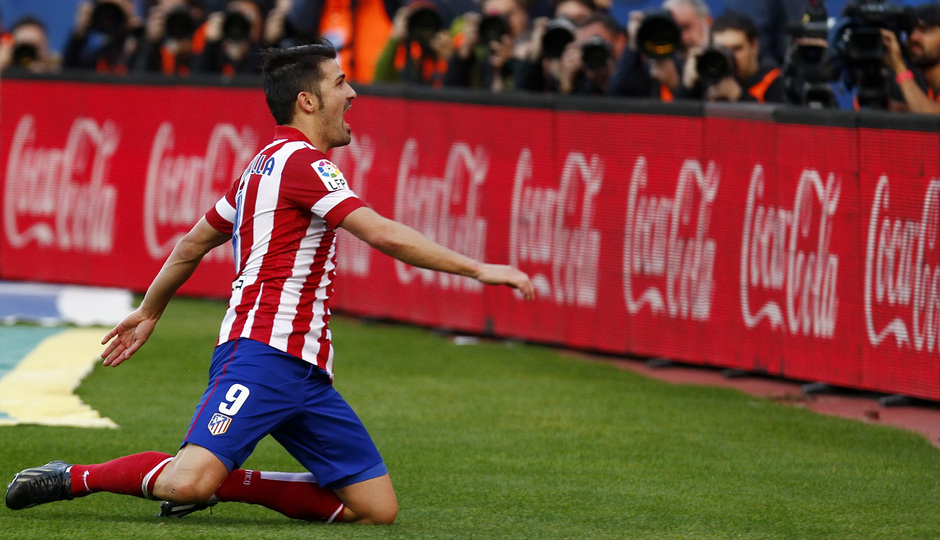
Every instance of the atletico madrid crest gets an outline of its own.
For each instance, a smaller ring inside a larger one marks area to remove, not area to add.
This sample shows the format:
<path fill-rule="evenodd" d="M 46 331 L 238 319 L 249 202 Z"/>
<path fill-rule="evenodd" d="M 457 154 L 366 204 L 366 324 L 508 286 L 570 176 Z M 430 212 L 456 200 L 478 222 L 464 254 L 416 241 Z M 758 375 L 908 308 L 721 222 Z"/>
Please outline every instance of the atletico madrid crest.
<path fill-rule="evenodd" d="M 208 429 L 212 435 L 220 435 L 225 433 L 231 424 L 232 418 L 220 413 L 215 413 L 211 418 L 208 424 Z"/>

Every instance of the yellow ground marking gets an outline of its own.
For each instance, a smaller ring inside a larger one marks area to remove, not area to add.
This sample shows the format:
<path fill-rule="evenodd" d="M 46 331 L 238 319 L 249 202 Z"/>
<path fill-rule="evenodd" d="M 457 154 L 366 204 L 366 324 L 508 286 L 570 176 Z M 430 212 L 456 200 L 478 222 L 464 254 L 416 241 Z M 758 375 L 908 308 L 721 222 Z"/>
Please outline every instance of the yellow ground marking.
<path fill-rule="evenodd" d="M 95 410 L 81 401 L 74 392 L 100 359 L 102 330 L 97 328 L 77 328 L 63 331 L 45 339 L 0 380 L 0 409 L 8 418 L 0 418 L 0 425 L 33 424 L 56 426 L 111 428 L 119 427 L 110 419 L 102 416 Z"/>

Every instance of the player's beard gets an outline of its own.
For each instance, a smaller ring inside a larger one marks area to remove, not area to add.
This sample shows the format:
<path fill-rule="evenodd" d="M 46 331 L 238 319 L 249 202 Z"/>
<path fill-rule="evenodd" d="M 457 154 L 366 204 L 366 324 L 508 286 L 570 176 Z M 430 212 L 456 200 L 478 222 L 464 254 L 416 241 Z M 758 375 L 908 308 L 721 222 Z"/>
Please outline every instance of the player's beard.
<path fill-rule="evenodd" d="M 345 120 L 345 115 L 352 106 L 348 103 L 347 103 L 340 118 L 340 125 L 337 131 L 337 142 L 336 146 L 343 146 L 348 145 L 351 141 L 351 128 Z"/>

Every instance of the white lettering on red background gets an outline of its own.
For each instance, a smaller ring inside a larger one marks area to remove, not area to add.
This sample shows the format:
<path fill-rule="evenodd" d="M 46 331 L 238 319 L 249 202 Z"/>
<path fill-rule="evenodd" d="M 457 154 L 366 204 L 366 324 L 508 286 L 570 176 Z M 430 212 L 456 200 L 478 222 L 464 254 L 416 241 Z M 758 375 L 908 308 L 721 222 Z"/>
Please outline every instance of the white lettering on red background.
<path fill-rule="evenodd" d="M 369 135 L 353 136 L 352 141 L 349 145 L 337 148 L 331 152 L 330 159 L 350 182 L 350 186 L 360 199 L 367 200 L 369 175 L 375 158 L 376 144 Z M 337 264 L 341 269 L 342 273 L 366 278 L 370 272 L 372 248 L 341 227 L 336 231 L 342 238 L 337 243 Z"/>
<path fill-rule="evenodd" d="M 110 252 L 113 246 L 117 188 L 107 183 L 112 158 L 120 140 L 119 130 L 111 120 L 101 123 L 89 118 L 75 118 L 63 148 L 41 146 L 36 142 L 37 130 L 34 117 L 27 114 L 20 119 L 14 132 L 9 153 L 4 194 L 4 232 L 12 247 L 20 248 L 34 241 L 38 246 L 54 246 L 58 249 L 104 253 Z"/>
<path fill-rule="evenodd" d="M 831 172 L 824 183 L 818 171 L 808 168 L 802 172 L 797 186 L 792 209 L 762 204 L 765 194 L 765 180 L 762 166 L 758 163 L 753 170 L 748 190 L 741 253 L 740 293 L 741 307 L 745 325 L 753 329 L 765 318 L 774 330 L 785 326 L 789 334 L 830 338 L 835 330 L 839 299 L 836 291 L 839 257 L 830 253 L 833 218 L 837 210 L 842 183 Z M 751 297 L 758 294 L 767 300 L 755 311 Z M 781 304 L 785 304 L 785 319 Z"/>
<path fill-rule="evenodd" d="M 479 215 L 481 202 L 480 191 L 488 173 L 489 159 L 484 147 L 471 148 L 467 143 L 455 142 L 451 146 L 442 176 L 420 175 L 418 142 L 410 137 L 404 144 L 398 169 L 394 211 L 395 219 L 414 228 L 442 245 L 477 260 L 485 260 L 487 221 Z M 437 284 L 443 289 L 479 291 L 483 285 L 470 278 L 413 267 L 395 260 L 396 275 L 402 283 L 407 284 L 418 278 L 424 284 Z"/>
<path fill-rule="evenodd" d="M 571 152 L 567 156 L 556 187 L 530 186 L 534 167 L 531 151 L 525 148 L 518 159 L 513 187 L 510 223 L 510 264 L 525 268 L 530 274 L 540 298 L 551 298 L 559 305 L 595 307 L 597 299 L 597 286 L 601 239 L 601 232 L 593 226 L 595 210 L 595 199 L 602 186 L 605 166 L 598 154 L 589 158 L 580 152 Z"/>
<path fill-rule="evenodd" d="M 147 169 L 143 215 L 144 236 L 147 253 L 155 259 L 163 259 L 177 242 L 224 194 L 241 175 L 245 167 L 255 154 L 258 137 L 250 127 L 244 127 L 240 130 L 230 124 L 216 124 L 213 129 L 204 152 L 200 154 L 190 154 L 176 149 L 176 135 L 172 122 L 162 122 L 154 136 Z M 219 249 L 210 253 L 206 259 L 224 260 L 231 256 L 226 250 Z M 190 144 L 185 152 L 193 152 Z"/>
<path fill-rule="evenodd" d="M 719 186 L 720 174 L 714 162 L 709 162 L 704 172 L 699 161 L 691 159 L 683 161 L 673 197 L 647 194 L 648 168 L 646 157 L 639 156 L 634 166 L 628 192 L 623 267 L 625 301 L 630 314 L 635 314 L 648 305 L 655 316 L 664 314 L 676 319 L 708 320 L 712 304 L 716 242 L 708 236 L 713 206 Z M 634 290 L 634 283 L 641 280 L 654 282 L 637 295 Z"/>
<path fill-rule="evenodd" d="M 872 346 L 879 346 L 889 335 L 893 336 L 897 348 L 912 348 L 917 351 L 936 352 L 940 349 L 940 276 L 940 180 L 934 179 L 928 184 L 921 207 L 919 219 L 907 219 L 891 213 L 890 184 L 888 176 L 884 175 L 878 181 L 872 206 L 867 236 L 864 294 L 865 315 L 868 338 Z M 894 317 L 880 329 L 876 320 L 890 317 L 878 316 L 889 311 Z"/>

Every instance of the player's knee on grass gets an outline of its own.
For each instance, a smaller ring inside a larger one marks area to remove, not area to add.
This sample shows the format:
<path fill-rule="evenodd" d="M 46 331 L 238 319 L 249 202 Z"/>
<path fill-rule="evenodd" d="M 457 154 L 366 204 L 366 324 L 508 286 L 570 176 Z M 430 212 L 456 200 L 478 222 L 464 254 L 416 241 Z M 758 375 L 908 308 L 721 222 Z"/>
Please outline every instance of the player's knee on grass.
<path fill-rule="evenodd" d="M 390 504 L 378 505 L 366 508 L 361 508 L 357 511 L 347 507 L 344 516 L 344 521 L 352 522 L 362 524 L 387 525 L 393 524 L 397 516 L 398 510 L 397 501 Z"/>
<path fill-rule="evenodd" d="M 173 466 L 177 463 L 171 463 L 159 476 L 154 486 L 153 495 L 158 498 L 180 504 L 194 504 L 206 502 L 216 491 L 227 473 L 224 468 L 217 472 L 210 469 L 201 470 L 195 469 L 178 469 Z"/>
<path fill-rule="evenodd" d="M 346 506 L 343 516 L 343 521 L 365 524 L 391 524 L 395 521 L 398 511 L 397 497 L 389 477 L 387 474 L 380 477 L 337 489 L 336 493 Z"/>
<path fill-rule="evenodd" d="M 219 484 L 213 486 L 202 482 L 194 482 L 174 476 L 165 479 L 161 477 L 156 484 L 154 490 L 154 495 L 158 498 L 180 504 L 194 504 L 206 502 L 214 493 Z"/>

